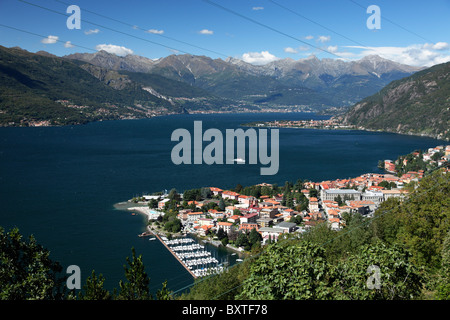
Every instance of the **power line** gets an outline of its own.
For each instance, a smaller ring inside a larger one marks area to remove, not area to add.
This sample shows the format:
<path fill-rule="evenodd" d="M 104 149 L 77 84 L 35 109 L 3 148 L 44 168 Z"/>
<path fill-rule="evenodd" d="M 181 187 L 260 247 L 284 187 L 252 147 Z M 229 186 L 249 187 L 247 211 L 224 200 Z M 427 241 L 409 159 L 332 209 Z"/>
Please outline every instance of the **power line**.
<path fill-rule="evenodd" d="M 32 32 L 14 27 L 2 24 L 0 24 L 1 27 L 9 28 L 10 29 L 21 32 L 36 36 L 44 38 L 47 38 L 48 36 L 43 35 Z M 70 41 L 70 45 L 77 47 L 79 47 L 87 50 L 96 52 L 97 50 L 87 47 L 75 44 L 71 42 Z M 58 39 L 54 39 L 54 41 L 63 43 L 67 43 L 67 41 L 60 40 Z"/>
<path fill-rule="evenodd" d="M 398 27 L 428 42 L 433 43 L 435 43 L 434 42 L 418 34 L 417 33 L 406 28 L 393 21 L 387 17 L 383 14 L 383 20 L 385 20 Z M 367 8 L 357 2 L 353 0 L 348 0 L 352 3 L 364 9 L 365 10 L 367 10 Z"/>
<path fill-rule="evenodd" d="M 147 33 L 155 34 L 155 35 L 174 41 L 202 50 L 222 56 L 227 58 L 230 55 L 228 55 L 212 50 L 190 43 L 181 40 L 165 35 L 157 33 L 152 33 L 147 30 L 136 25 L 131 24 L 111 17 L 106 16 L 102 14 L 83 8 L 82 10 L 98 16 L 118 23 L 143 31 Z M 53 0 L 55 1 L 66 5 L 70 5 L 70 4 L 60 0 Z"/>
<path fill-rule="evenodd" d="M 298 16 L 327 30 L 348 40 L 363 47 L 368 48 L 368 47 L 361 43 L 348 37 L 329 28 L 305 16 L 289 8 L 284 6 L 277 2 L 272 0 L 267 0 L 270 2 Z"/>
<path fill-rule="evenodd" d="M 211 5 L 228 12 L 232 14 L 242 18 L 265 28 L 292 39 L 322 51 L 341 59 L 348 60 L 348 59 L 340 56 L 334 53 L 322 48 L 318 47 L 291 35 L 288 34 L 284 32 L 274 28 L 268 25 L 253 19 L 249 17 L 239 13 L 235 11 L 218 4 L 212 1 L 208 0 L 201 0 Z"/>
<path fill-rule="evenodd" d="M 192 54 L 186 51 L 172 47 L 156 42 L 140 37 L 131 34 L 118 30 L 99 24 L 83 19 L 82 20 L 83 22 L 112 31 L 118 33 L 134 38 L 140 40 L 160 46 L 164 47 L 168 49 L 178 51 L 187 54 L 192 55 Z M 16 0 L 26 4 L 40 8 L 56 14 L 58 14 L 66 17 L 69 16 L 65 13 L 62 13 L 58 11 L 45 7 L 32 3 L 28 2 L 24 0 Z"/>

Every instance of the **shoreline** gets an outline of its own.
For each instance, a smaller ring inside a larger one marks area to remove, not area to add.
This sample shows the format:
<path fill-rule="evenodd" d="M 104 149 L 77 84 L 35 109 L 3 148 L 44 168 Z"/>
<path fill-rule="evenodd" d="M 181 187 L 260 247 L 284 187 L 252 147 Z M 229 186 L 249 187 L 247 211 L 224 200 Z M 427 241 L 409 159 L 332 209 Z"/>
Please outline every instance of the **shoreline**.
<path fill-rule="evenodd" d="M 360 131 L 364 132 L 385 133 L 400 135 L 428 138 L 448 143 L 450 140 L 450 138 L 438 137 L 437 135 L 421 133 L 405 132 L 398 132 L 391 130 L 372 129 L 360 127 L 341 128 L 321 127 L 310 127 L 304 126 L 306 127 L 294 126 L 285 126 L 263 125 L 259 126 L 255 125 L 251 125 L 251 123 L 245 123 L 241 125 L 241 127 L 248 128 L 258 128 L 281 129 L 304 129 L 319 130 L 342 131 Z"/>
<path fill-rule="evenodd" d="M 20 125 L 0 124 L 0 128 L 40 128 L 63 127 L 78 126 L 107 121 L 143 120 L 176 115 L 183 115 L 212 114 L 237 114 L 260 113 L 265 113 L 269 114 L 278 113 L 308 113 L 318 115 L 320 116 L 319 111 L 301 111 L 279 110 L 254 110 L 250 111 L 233 111 L 191 112 L 185 113 L 185 112 L 154 115 L 150 117 L 144 117 L 116 119 L 103 119 L 74 124 L 54 124 L 34 126 L 24 125 Z M 449 142 L 450 138 L 440 137 L 436 134 L 432 134 L 408 132 L 398 132 L 394 130 L 386 129 L 373 129 L 355 126 L 354 128 L 328 128 L 306 127 L 290 127 L 268 126 L 260 126 L 264 128 L 283 128 L 306 129 L 338 130 L 352 130 L 370 132 L 388 133 L 402 135 L 430 138 L 441 141 Z M 241 124 L 242 127 L 257 128 L 257 126 L 254 126 L 246 124 Z M 330 119 L 334 117 L 334 115 L 324 115 L 330 117 Z"/>
<path fill-rule="evenodd" d="M 221 248 L 232 254 L 238 254 L 240 258 L 242 256 L 248 256 L 243 252 L 236 248 L 229 246 L 224 246 L 218 241 L 211 239 L 204 239 L 194 233 L 183 233 L 179 232 L 181 233 L 172 234 L 173 238 L 188 236 L 188 235 L 193 238 L 198 242 L 204 244 L 208 244 L 214 246 L 218 250 Z M 159 212 L 161 211 L 151 209 L 145 204 L 141 202 L 142 206 L 130 206 L 136 204 L 129 201 L 125 201 L 114 204 L 116 210 L 131 212 L 137 212 L 146 216 L 147 216 L 147 222 L 151 220 L 152 211 Z M 146 232 L 149 232 L 153 234 L 158 234 L 158 235 L 167 237 L 167 233 L 163 232 L 158 228 L 153 228 L 147 224 L 146 227 Z"/>

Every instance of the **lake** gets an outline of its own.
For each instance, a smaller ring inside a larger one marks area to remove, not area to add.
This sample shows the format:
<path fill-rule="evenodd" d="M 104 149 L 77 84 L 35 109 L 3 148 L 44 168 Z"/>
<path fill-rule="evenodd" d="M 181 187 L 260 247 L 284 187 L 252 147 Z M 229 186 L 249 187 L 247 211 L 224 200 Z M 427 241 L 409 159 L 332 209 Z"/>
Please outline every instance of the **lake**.
<path fill-rule="evenodd" d="M 114 209 L 114 204 L 130 199 L 134 196 L 176 188 L 180 193 L 187 189 L 211 186 L 227 189 L 240 184 L 244 186 L 265 182 L 284 185 L 285 181 L 295 182 L 298 178 L 315 181 L 354 177 L 367 172 L 380 172 L 376 165 L 380 159 L 395 159 L 400 155 L 446 143 L 431 138 L 384 133 L 349 130 L 280 129 L 279 172 L 272 176 L 260 176 L 260 165 L 174 165 L 171 160 L 171 151 L 176 142 L 171 142 L 171 134 L 175 129 L 184 128 L 192 132 L 194 120 L 202 120 L 204 130 L 215 127 L 220 130 L 240 128 L 240 124 L 253 121 L 320 119 L 329 118 L 307 113 L 266 113 L 246 114 L 174 115 L 141 120 L 104 121 L 79 126 L 22 128 L 0 128 L 0 225 L 7 230 L 16 225 L 25 236 L 33 234 L 39 243 L 51 251 L 51 258 L 61 263 L 64 269 L 73 264 L 81 267 L 83 284 L 93 270 L 104 275 L 107 289 L 118 288 L 118 281 L 124 278 L 124 266 L 133 246 L 142 255 L 150 278 L 151 291 L 155 292 L 164 280 L 168 280 L 169 289 L 177 290 L 193 284 L 192 277 L 159 242 L 137 237 L 145 229 L 146 217 Z M 230 258 L 230 252 L 219 250 L 214 253 L 222 259 Z"/>

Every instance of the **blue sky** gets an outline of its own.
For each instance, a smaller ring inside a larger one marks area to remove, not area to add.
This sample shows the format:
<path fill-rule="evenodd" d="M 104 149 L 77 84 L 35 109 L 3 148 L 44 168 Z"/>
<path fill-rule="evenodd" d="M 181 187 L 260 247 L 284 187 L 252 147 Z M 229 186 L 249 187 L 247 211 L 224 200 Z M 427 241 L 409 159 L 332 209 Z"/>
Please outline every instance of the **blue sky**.
<path fill-rule="evenodd" d="M 281 58 L 301 59 L 313 54 L 321 58 L 340 58 L 348 60 L 359 59 L 368 54 L 374 54 L 406 64 L 424 66 L 450 61 L 450 0 L 411 1 L 401 0 L 318 0 L 314 1 L 294 0 L 210 0 L 241 15 L 236 15 L 201 0 L 139 0 L 117 1 L 57 0 L 24 0 L 60 13 L 53 12 L 16 0 L 0 0 L 0 44 L 7 47 L 19 46 L 32 52 L 44 50 L 59 56 L 77 52 L 94 52 L 101 49 L 120 55 L 134 54 L 156 59 L 170 55 L 187 53 L 225 59 L 229 56 L 256 64 L 262 64 Z M 66 22 L 69 14 L 65 12 L 69 5 L 78 5 L 81 10 L 81 29 L 67 29 Z M 377 5 L 381 11 L 381 29 L 370 30 L 365 23 L 371 15 L 365 11 L 371 5 Z M 41 37 L 5 27 L 11 27 L 41 35 Z M 124 24 L 104 17 L 121 20 Z M 291 10 L 280 7 L 277 3 Z M 259 23 L 250 22 L 249 18 Z"/>

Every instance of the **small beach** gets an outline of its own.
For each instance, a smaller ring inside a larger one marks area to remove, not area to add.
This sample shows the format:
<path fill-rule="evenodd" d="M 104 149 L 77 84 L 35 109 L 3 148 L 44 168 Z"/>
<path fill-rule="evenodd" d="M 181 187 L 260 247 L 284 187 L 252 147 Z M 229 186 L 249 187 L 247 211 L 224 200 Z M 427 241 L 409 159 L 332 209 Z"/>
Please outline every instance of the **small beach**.
<path fill-rule="evenodd" d="M 230 266 L 238 262 L 235 259 L 246 256 L 236 248 L 221 245 L 220 241 L 209 240 L 211 239 L 205 239 L 195 234 L 177 233 L 171 235 L 172 238 L 176 238 L 188 236 L 196 241 L 197 243 L 202 244 L 211 251 L 215 251 L 217 255 L 226 260 Z M 148 208 L 148 203 L 144 202 L 134 202 L 129 200 L 121 202 L 115 204 L 114 207 L 117 210 L 143 214 L 147 217 L 147 221 L 158 217 L 161 212 L 155 209 Z M 167 233 L 160 229 L 147 224 L 146 230 L 152 234 L 158 234 L 159 236 L 166 237 Z"/>

